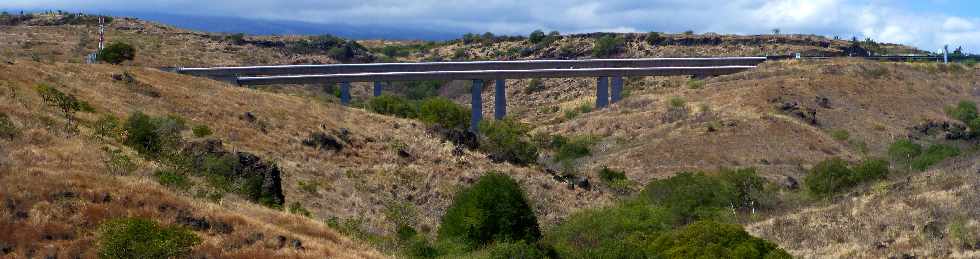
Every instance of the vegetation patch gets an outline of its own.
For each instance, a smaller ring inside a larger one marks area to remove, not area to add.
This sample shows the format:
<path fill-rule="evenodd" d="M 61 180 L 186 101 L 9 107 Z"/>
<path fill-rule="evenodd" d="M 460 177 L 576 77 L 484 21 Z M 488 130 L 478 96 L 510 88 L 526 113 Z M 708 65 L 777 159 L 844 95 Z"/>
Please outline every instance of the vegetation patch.
<path fill-rule="evenodd" d="M 200 243 L 201 239 L 190 230 L 180 227 L 165 227 L 152 220 L 139 218 L 125 218 L 108 221 L 102 225 L 99 240 L 99 257 L 104 258 L 173 258 L 187 256 L 193 247 Z"/>
<path fill-rule="evenodd" d="M 529 126 L 512 118 L 506 118 L 502 120 L 486 120 L 481 122 L 479 126 L 480 138 L 479 148 L 489 154 L 491 159 L 497 161 L 507 161 L 515 164 L 524 165 L 536 162 L 538 157 L 538 150 L 536 146 L 530 142 L 528 134 L 530 130 Z"/>
<path fill-rule="evenodd" d="M 129 61 L 134 60 L 136 54 L 136 50 L 133 46 L 126 43 L 120 42 L 114 42 L 104 46 L 106 47 L 97 54 L 97 60 L 112 64 L 120 64 L 125 61 Z"/>
<path fill-rule="evenodd" d="M 213 134 L 212 130 L 206 125 L 199 125 L 192 128 L 192 132 L 195 137 L 200 138 L 206 137 L 209 136 Z"/>
<path fill-rule="evenodd" d="M 11 121 L 6 113 L 0 112 L 0 138 L 11 140 L 20 135 L 20 129 L 14 125 L 15 124 Z"/>
<path fill-rule="evenodd" d="M 172 169 L 162 169 L 156 171 L 153 175 L 157 180 L 161 184 L 173 188 L 180 190 L 186 190 L 190 188 L 192 184 L 189 178 L 182 173 L 176 170 Z"/>
<path fill-rule="evenodd" d="M 596 40 L 592 53 L 594 57 L 608 57 L 618 53 L 622 50 L 624 41 L 622 38 L 614 35 L 606 35 Z"/>
<path fill-rule="evenodd" d="M 665 233 L 650 245 L 646 247 L 648 253 L 658 255 L 654 258 L 764 258 L 768 259 L 783 258 L 793 258 L 789 254 L 771 242 L 751 236 L 738 225 L 722 223 L 711 221 L 700 221 L 676 230 Z"/>
<path fill-rule="evenodd" d="M 889 165 L 887 161 L 876 159 L 868 159 L 853 167 L 847 162 L 839 158 L 832 158 L 823 161 L 814 166 L 810 171 L 804 180 L 806 186 L 810 193 L 817 197 L 827 197 L 848 189 L 861 183 L 885 178 L 889 173 Z"/>
<path fill-rule="evenodd" d="M 75 114 L 79 111 L 92 111 L 91 106 L 86 103 L 79 100 L 73 95 L 64 93 L 57 89 L 48 85 L 40 84 L 35 87 L 36 92 L 38 93 L 45 104 L 58 109 L 66 120 L 66 131 L 73 132 L 77 129 L 74 123 L 75 119 Z"/>
<path fill-rule="evenodd" d="M 440 240 L 456 240 L 468 247 L 473 248 L 498 241 L 519 241 L 536 242 L 541 236 L 536 217 L 528 202 L 524 192 L 516 182 L 509 177 L 503 174 L 492 172 L 483 176 L 472 186 L 456 194 L 452 204 L 447 210 L 442 220 L 438 235 Z"/>
<path fill-rule="evenodd" d="M 916 170 L 923 171 L 936 164 L 948 158 L 958 156 L 961 151 L 957 148 L 952 146 L 941 144 L 934 144 L 925 149 L 920 155 L 911 160 L 910 167 Z"/>

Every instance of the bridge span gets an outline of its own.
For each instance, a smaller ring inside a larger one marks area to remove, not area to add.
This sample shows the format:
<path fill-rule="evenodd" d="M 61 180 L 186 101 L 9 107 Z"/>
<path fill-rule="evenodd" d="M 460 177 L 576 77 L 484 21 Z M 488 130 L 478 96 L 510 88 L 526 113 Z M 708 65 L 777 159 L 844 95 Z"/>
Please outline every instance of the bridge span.
<path fill-rule="evenodd" d="M 449 80 L 472 80 L 471 95 L 471 130 L 475 130 L 482 117 L 482 91 L 485 81 L 495 81 L 494 117 L 500 119 L 506 116 L 506 96 L 505 91 L 507 79 L 590 77 L 596 78 L 596 108 L 600 109 L 620 100 L 625 76 L 670 76 L 685 75 L 702 77 L 731 74 L 754 68 L 759 64 L 766 61 L 767 57 L 723 57 L 719 58 L 656 58 L 622 59 L 556 60 L 437 62 L 345 64 L 253 66 L 198 68 L 175 68 L 170 70 L 177 73 L 209 77 L 242 85 L 321 84 L 339 83 L 341 87 L 341 104 L 348 105 L 350 101 L 350 82 L 374 82 L 374 96 L 381 96 L 385 81 Z"/>

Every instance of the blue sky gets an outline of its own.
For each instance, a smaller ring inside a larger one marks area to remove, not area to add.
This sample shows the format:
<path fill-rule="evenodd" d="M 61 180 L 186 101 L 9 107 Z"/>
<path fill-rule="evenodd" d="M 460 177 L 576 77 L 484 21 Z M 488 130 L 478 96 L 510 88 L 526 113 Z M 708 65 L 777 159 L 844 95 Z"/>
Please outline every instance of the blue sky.
<path fill-rule="evenodd" d="M 935 50 L 946 44 L 963 47 L 970 52 L 980 52 L 980 0 L 907 0 L 903 1 L 863 0 L 615 0 L 596 1 L 576 0 L 295 0 L 210 0 L 2 0 L 0 10 L 10 11 L 48 9 L 109 13 L 116 15 L 161 14 L 224 17 L 239 19 L 348 25 L 353 28 L 384 28 L 395 33 L 400 28 L 410 31 L 437 31 L 457 34 L 488 31 L 500 34 L 525 34 L 536 29 L 557 30 L 565 33 L 602 31 L 629 32 L 659 31 L 674 32 L 687 31 L 744 34 L 765 34 L 778 27 L 783 33 L 799 33 L 861 38 L 870 37 L 880 41 L 908 44 L 927 50 Z"/>

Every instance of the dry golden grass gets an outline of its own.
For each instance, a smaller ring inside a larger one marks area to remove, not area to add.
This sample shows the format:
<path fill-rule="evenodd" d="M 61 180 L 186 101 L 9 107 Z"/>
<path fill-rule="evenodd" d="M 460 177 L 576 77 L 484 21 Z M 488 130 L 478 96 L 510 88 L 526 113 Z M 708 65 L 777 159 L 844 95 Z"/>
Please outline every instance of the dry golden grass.
<path fill-rule="evenodd" d="M 372 233 L 390 233 L 395 226 L 384 214 L 390 205 L 406 204 L 416 208 L 417 228 L 432 234 L 437 229 L 439 219 L 457 190 L 491 169 L 508 173 L 524 186 L 543 225 L 549 227 L 577 209 L 607 204 L 612 198 L 608 193 L 567 188 L 538 169 L 491 163 L 483 154 L 470 151 L 459 157 L 452 155 L 453 146 L 425 133 L 424 125 L 417 122 L 387 117 L 306 98 L 233 87 L 216 81 L 173 74 L 146 68 L 56 63 L 50 64 L 20 61 L 15 65 L 0 65 L 0 81 L 6 102 L 4 109 L 19 124 L 26 124 L 28 128 L 43 128 L 45 120 L 58 122 L 53 128 L 61 127 L 60 120 L 52 110 L 42 107 L 32 87 L 40 82 L 53 85 L 92 104 L 100 114 L 79 113 L 82 123 L 95 121 L 101 113 L 124 117 L 131 112 L 140 111 L 156 116 L 175 114 L 187 119 L 189 125 L 208 125 L 229 149 L 252 152 L 267 160 L 276 161 L 282 170 L 283 186 L 287 204 L 297 202 L 311 211 L 315 220 L 320 221 L 333 217 L 364 220 L 363 228 Z M 333 132 L 343 128 L 351 132 L 351 145 L 338 152 L 312 149 L 300 143 L 312 133 L 320 131 Z M 21 168 L 21 163 L 53 163 L 46 166 L 55 168 L 66 166 L 59 160 L 33 158 L 33 153 L 13 152 L 10 161 L 32 161 L 13 163 L 10 168 Z M 127 71 L 142 84 L 159 93 L 160 97 L 148 96 L 111 77 Z M 86 164 L 98 164 L 103 155 L 98 142 L 88 142 L 84 151 L 89 157 L 84 159 Z M 221 202 L 221 206 L 235 213 L 243 203 L 232 197 Z M 318 183 L 320 187 L 312 193 L 298 189 L 299 181 Z M 146 178 L 154 165 L 146 162 L 138 174 Z M 411 155 L 409 160 L 398 155 L 397 148 L 404 146 Z M 249 122 L 241 118 L 246 111 L 257 116 L 257 122 Z M 266 222 L 271 225 L 295 224 L 288 220 Z M 86 139 L 91 130 L 83 126 L 80 139 Z M 101 175 L 105 170 L 94 168 L 83 172 Z M 46 135 L 46 139 L 60 138 Z M 242 213 L 254 213 L 244 209 Z"/>
<path fill-rule="evenodd" d="M 980 258 L 980 250 L 973 248 L 980 239 L 980 195 L 977 191 L 980 186 L 980 157 L 973 155 L 945 163 L 938 168 L 924 173 L 899 177 L 865 186 L 852 195 L 837 198 L 833 201 L 751 224 L 747 228 L 749 232 L 775 242 L 792 254 L 805 258 L 887 258 L 909 255 L 925 258 Z M 956 230 L 955 224 L 962 224 L 961 233 Z M 963 237 L 970 240 L 967 248 L 963 243 Z"/>

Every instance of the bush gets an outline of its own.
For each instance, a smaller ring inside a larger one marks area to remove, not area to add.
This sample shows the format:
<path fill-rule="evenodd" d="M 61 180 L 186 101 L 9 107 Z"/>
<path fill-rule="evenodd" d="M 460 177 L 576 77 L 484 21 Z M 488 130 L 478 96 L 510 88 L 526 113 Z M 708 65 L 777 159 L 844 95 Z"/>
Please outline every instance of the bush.
<path fill-rule="evenodd" d="M 199 125 L 192 128 L 192 132 L 195 137 L 200 138 L 212 135 L 213 133 L 211 129 L 206 125 Z"/>
<path fill-rule="evenodd" d="M 680 97 L 674 96 L 669 99 L 668 104 L 668 108 L 685 108 L 686 106 L 686 100 Z"/>
<path fill-rule="evenodd" d="M 829 196 L 850 187 L 854 185 L 853 177 L 854 173 L 852 169 L 848 167 L 847 162 L 839 158 L 831 158 L 823 161 L 819 163 L 810 170 L 809 174 L 805 177 L 804 182 L 809 191 L 816 196 L 821 197 Z"/>
<path fill-rule="evenodd" d="M 925 149 L 925 151 L 920 155 L 911 160 L 910 166 L 916 170 L 923 171 L 947 158 L 958 156 L 961 152 L 958 148 L 946 145 L 938 144 L 934 144 Z"/>
<path fill-rule="evenodd" d="M 538 157 L 538 149 L 528 139 L 529 126 L 518 121 L 512 118 L 506 118 L 502 120 L 486 120 L 481 122 L 479 126 L 480 138 L 480 148 L 491 155 L 495 160 L 504 161 L 508 161 L 515 164 L 524 165 L 536 162 Z"/>
<path fill-rule="evenodd" d="M 907 163 L 911 163 L 912 159 L 920 155 L 922 151 L 922 146 L 907 139 L 902 139 L 904 140 L 899 140 L 891 144 L 888 149 L 888 154 L 891 159 L 895 161 L 901 161 Z"/>
<path fill-rule="evenodd" d="M 593 49 L 593 56 L 598 57 L 607 57 L 614 54 L 618 53 L 621 48 L 623 43 L 623 39 L 619 37 L 612 35 L 607 35 L 598 39 Z"/>
<path fill-rule="evenodd" d="M 44 103 L 50 106 L 58 108 L 62 113 L 66 120 L 66 130 L 71 131 L 75 130 L 73 123 L 75 120 L 74 114 L 79 111 L 83 110 L 83 102 L 81 102 L 73 95 L 64 93 L 53 87 L 44 84 L 40 84 L 35 87 L 36 91 L 40 96 Z"/>
<path fill-rule="evenodd" d="M 977 106 L 975 102 L 969 101 L 964 100 L 964 101 L 959 102 L 957 106 L 953 107 L 947 107 L 946 110 L 947 115 L 962 122 L 967 123 L 972 121 L 978 118 Z"/>
<path fill-rule="evenodd" d="M 604 166 L 599 172 L 599 178 L 604 182 L 608 184 L 619 181 L 624 181 L 628 180 L 628 179 L 623 171 L 619 171 L 610 169 Z"/>
<path fill-rule="evenodd" d="M 123 154 L 121 150 L 115 149 L 111 149 L 107 147 L 103 147 L 103 149 L 106 153 L 106 159 L 103 161 L 106 168 L 109 173 L 115 175 L 127 175 L 131 173 L 137 169 L 137 166 L 127 155 Z"/>
<path fill-rule="evenodd" d="M 649 45 L 654 46 L 655 46 L 662 42 L 665 39 L 657 32 L 648 32 L 644 39 Z"/>
<path fill-rule="evenodd" d="M 853 168 L 854 173 L 853 177 L 853 181 L 857 183 L 860 182 L 865 182 L 875 180 L 884 179 L 889 173 L 889 162 L 885 160 L 877 159 L 868 159 L 863 161 L 859 164 Z"/>
<path fill-rule="evenodd" d="M 549 258 L 547 251 L 527 242 L 522 240 L 514 242 L 498 242 L 487 248 L 488 252 L 488 259 L 511 259 L 515 258 L 528 259 L 534 259 Z"/>
<path fill-rule="evenodd" d="M 699 89 L 703 88 L 706 84 L 707 83 L 703 80 L 693 79 L 689 79 L 686 83 L 689 89 Z"/>
<path fill-rule="evenodd" d="M 439 250 L 431 245 L 427 240 L 423 237 L 416 236 L 409 241 L 404 250 L 407 255 L 411 258 L 436 258 L 439 254 Z"/>
<path fill-rule="evenodd" d="M 125 61 L 130 60 L 134 60 L 136 52 L 135 48 L 127 43 L 119 42 L 115 42 L 109 44 L 102 50 L 97 54 L 97 60 L 105 62 L 112 64 L 120 64 Z"/>
<path fill-rule="evenodd" d="M 457 239 L 468 247 L 473 248 L 494 242 L 517 241 L 523 240 L 529 242 L 536 242 L 541 236 L 536 217 L 525 196 L 524 192 L 516 182 L 504 174 L 491 172 L 481 177 L 473 186 L 459 192 L 455 196 L 452 204 L 443 216 L 438 235 L 440 240 L 448 240 Z"/>
<path fill-rule="evenodd" d="M 663 207 L 651 206 L 640 202 L 632 201 L 606 208 L 587 210 L 573 214 L 564 222 L 553 229 L 546 237 L 545 241 L 553 246 L 560 258 L 645 258 L 642 248 L 655 239 L 662 232 L 670 229 L 674 220 L 671 213 Z"/>
<path fill-rule="evenodd" d="M 767 187 L 767 182 L 763 177 L 759 176 L 754 168 L 748 168 L 744 169 L 723 169 L 718 172 L 718 177 L 731 187 L 734 193 L 731 203 L 734 207 L 741 209 L 753 209 L 770 205 L 775 197 L 774 191 Z"/>
<path fill-rule="evenodd" d="M 154 172 L 154 176 L 161 185 L 162 185 L 180 190 L 186 190 L 191 187 L 191 183 L 189 179 L 182 173 L 172 169 L 162 169 Z"/>
<path fill-rule="evenodd" d="M 404 118 L 415 118 L 418 112 L 414 104 L 410 101 L 401 97 L 390 95 L 383 95 L 370 99 L 368 105 L 368 109 L 376 113 L 394 116 Z"/>
<path fill-rule="evenodd" d="M 721 223 L 710 221 L 699 221 L 679 229 L 674 230 L 660 236 L 650 245 L 646 247 L 647 254 L 655 258 L 768 258 L 793 258 L 788 253 L 769 241 L 751 236 L 738 225 Z"/>
<path fill-rule="evenodd" d="M 531 79 L 526 89 L 525 88 L 525 93 L 528 94 L 539 92 L 544 90 L 545 88 L 543 83 L 542 83 L 540 79 Z"/>
<path fill-rule="evenodd" d="M 836 140 L 841 141 L 846 141 L 850 136 L 849 132 L 847 130 L 839 129 L 831 131 L 831 137 Z"/>
<path fill-rule="evenodd" d="M 444 97 L 435 97 L 426 99 L 419 104 L 419 119 L 424 122 L 430 124 L 438 124 L 448 128 L 458 128 L 462 129 L 467 127 L 470 117 L 470 110 Z"/>
<path fill-rule="evenodd" d="M 93 127 L 94 135 L 101 137 L 104 139 L 112 139 L 117 140 L 121 139 L 125 132 L 118 118 L 110 114 L 106 114 L 99 119 L 95 122 Z"/>
<path fill-rule="evenodd" d="M 152 220 L 139 218 L 123 218 L 109 221 L 101 225 L 99 241 L 99 257 L 104 258 L 167 258 L 184 257 L 190 252 L 192 247 L 200 243 L 201 239 L 189 230 L 179 227 L 162 227 Z"/>
<path fill-rule="evenodd" d="M 134 112 L 127 120 L 124 127 L 127 133 L 124 144 L 131 147 L 141 154 L 152 159 L 158 159 L 171 156 L 177 152 L 177 148 L 182 141 L 180 134 L 186 127 L 182 118 L 172 116 L 155 118 L 146 115 L 141 112 Z"/>
<path fill-rule="evenodd" d="M 406 90 L 405 95 L 407 99 L 414 100 L 422 100 L 434 97 L 438 97 L 439 90 L 440 90 L 445 82 L 433 80 L 427 80 L 425 81 L 413 81 L 406 83 L 405 88 Z"/>
<path fill-rule="evenodd" d="M 684 172 L 666 179 L 654 180 L 646 185 L 641 195 L 645 200 L 655 205 L 662 206 L 669 209 L 673 215 L 677 216 L 679 223 L 685 223 L 697 220 L 724 217 L 725 208 L 731 206 L 738 199 L 733 187 L 717 177 L 713 177 L 700 172 L 696 173 Z"/>
<path fill-rule="evenodd" d="M 0 138 L 4 138 L 7 139 L 12 140 L 20 134 L 20 130 L 15 126 L 6 113 L 0 112 Z"/>
<path fill-rule="evenodd" d="M 301 215 L 307 217 L 311 217 L 312 213 L 301 205 L 299 202 L 292 202 L 288 207 L 288 209 L 289 213 Z"/>
<path fill-rule="evenodd" d="M 554 140 L 558 143 L 552 143 L 556 146 L 557 152 L 555 156 L 555 161 L 569 161 L 588 156 L 591 154 L 590 146 L 593 145 L 594 141 L 590 136 L 577 136 L 570 139 L 566 139 L 563 137 L 557 136 L 561 138 Z"/>
<path fill-rule="evenodd" d="M 536 30 L 530 34 L 528 38 L 529 42 L 533 44 L 535 44 L 539 43 L 544 40 L 547 36 L 543 31 L 539 30 Z"/>

